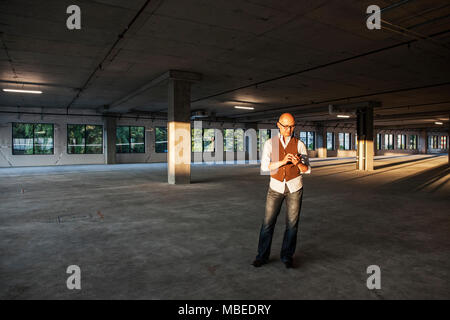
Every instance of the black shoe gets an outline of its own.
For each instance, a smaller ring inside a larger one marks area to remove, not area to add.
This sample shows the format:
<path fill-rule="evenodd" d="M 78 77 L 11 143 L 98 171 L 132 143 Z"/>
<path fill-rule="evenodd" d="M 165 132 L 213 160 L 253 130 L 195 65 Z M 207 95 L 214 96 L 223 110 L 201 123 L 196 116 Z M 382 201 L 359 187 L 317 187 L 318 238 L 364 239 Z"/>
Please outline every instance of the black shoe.
<path fill-rule="evenodd" d="M 284 263 L 286 268 L 289 269 L 289 268 L 293 268 L 293 262 L 291 261 L 285 261 Z"/>
<path fill-rule="evenodd" d="M 265 261 L 257 259 L 255 259 L 252 264 L 255 267 L 260 267 L 266 263 Z"/>

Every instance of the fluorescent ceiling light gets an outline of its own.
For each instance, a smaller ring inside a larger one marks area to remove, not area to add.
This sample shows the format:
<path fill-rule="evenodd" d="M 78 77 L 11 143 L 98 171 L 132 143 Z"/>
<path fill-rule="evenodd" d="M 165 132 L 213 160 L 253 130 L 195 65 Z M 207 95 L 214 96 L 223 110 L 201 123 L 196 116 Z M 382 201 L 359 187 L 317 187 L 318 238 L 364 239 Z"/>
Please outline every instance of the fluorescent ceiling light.
<path fill-rule="evenodd" d="M 254 109 L 254 107 L 250 107 L 238 106 L 234 106 L 234 108 L 241 109 L 255 110 Z"/>
<path fill-rule="evenodd" d="M 8 92 L 26 93 L 38 94 L 42 94 L 42 91 L 30 90 L 24 90 L 8 89 L 3 89 L 3 91 Z"/>
<path fill-rule="evenodd" d="M 350 116 L 348 115 L 337 115 L 338 118 L 350 118 Z"/>
<path fill-rule="evenodd" d="M 435 124 L 440 125 L 442 125 L 444 123 L 436 121 Z"/>

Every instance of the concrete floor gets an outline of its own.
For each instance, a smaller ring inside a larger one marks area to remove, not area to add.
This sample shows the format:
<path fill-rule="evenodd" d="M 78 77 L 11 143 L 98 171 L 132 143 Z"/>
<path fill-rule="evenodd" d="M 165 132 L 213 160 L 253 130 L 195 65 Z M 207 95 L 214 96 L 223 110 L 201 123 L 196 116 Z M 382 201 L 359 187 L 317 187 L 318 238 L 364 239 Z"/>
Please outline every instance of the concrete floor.
<path fill-rule="evenodd" d="M 278 259 L 284 225 L 284 207 L 275 231 L 271 262 L 258 270 L 250 265 L 255 255 L 260 225 L 263 215 L 269 177 L 259 175 L 259 165 L 193 165 L 191 185 L 167 185 L 166 164 L 68 166 L 37 168 L 0 168 L 0 299 L 332 299 L 391 299 L 450 299 L 450 182 L 447 156 L 418 155 L 402 157 L 381 157 L 375 163 L 378 170 L 367 173 L 355 171 L 353 159 L 313 161 L 313 173 L 304 179 L 305 188 L 296 258 L 297 268 L 287 270 Z M 366 286 L 366 267 L 374 264 L 381 267 L 381 290 L 369 291 Z M 81 290 L 67 290 L 66 285 L 66 268 L 73 264 L 81 266 Z"/>

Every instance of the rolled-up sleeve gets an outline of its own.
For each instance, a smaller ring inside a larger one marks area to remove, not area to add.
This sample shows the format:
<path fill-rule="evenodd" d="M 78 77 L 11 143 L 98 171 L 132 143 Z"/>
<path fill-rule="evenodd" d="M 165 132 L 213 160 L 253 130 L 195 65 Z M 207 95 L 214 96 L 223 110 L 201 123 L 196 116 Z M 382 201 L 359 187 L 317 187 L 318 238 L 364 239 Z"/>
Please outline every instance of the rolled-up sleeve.
<path fill-rule="evenodd" d="M 302 155 L 302 160 L 301 160 L 304 165 L 307 165 L 308 169 L 307 171 L 302 173 L 303 174 L 310 174 L 311 172 L 311 168 L 309 158 L 305 144 L 300 140 L 298 142 L 298 153 Z"/>
<path fill-rule="evenodd" d="M 261 159 L 261 165 L 260 169 L 261 175 L 269 175 L 270 173 L 269 166 L 270 162 L 270 158 L 272 149 L 271 141 L 269 138 L 264 144 L 263 151 Z"/>

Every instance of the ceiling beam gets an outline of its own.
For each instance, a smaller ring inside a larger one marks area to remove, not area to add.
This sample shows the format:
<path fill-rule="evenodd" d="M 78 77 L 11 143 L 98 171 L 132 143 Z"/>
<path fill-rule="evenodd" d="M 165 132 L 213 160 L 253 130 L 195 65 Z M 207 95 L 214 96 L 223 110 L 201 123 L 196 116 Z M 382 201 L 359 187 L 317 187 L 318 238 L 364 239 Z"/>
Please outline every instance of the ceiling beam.
<path fill-rule="evenodd" d="M 131 99 L 160 84 L 171 79 L 177 80 L 181 80 L 193 82 L 200 81 L 202 77 L 199 73 L 190 72 L 177 70 L 169 70 L 163 74 L 153 79 L 139 88 L 125 96 L 117 100 L 106 106 L 101 107 L 97 108 L 97 111 L 102 112 L 112 112 L 116 111 L 120 108 L 122 112 L 127 112 L 133 107 L 129 106 L 124 107 L 122 105 Z"/>

